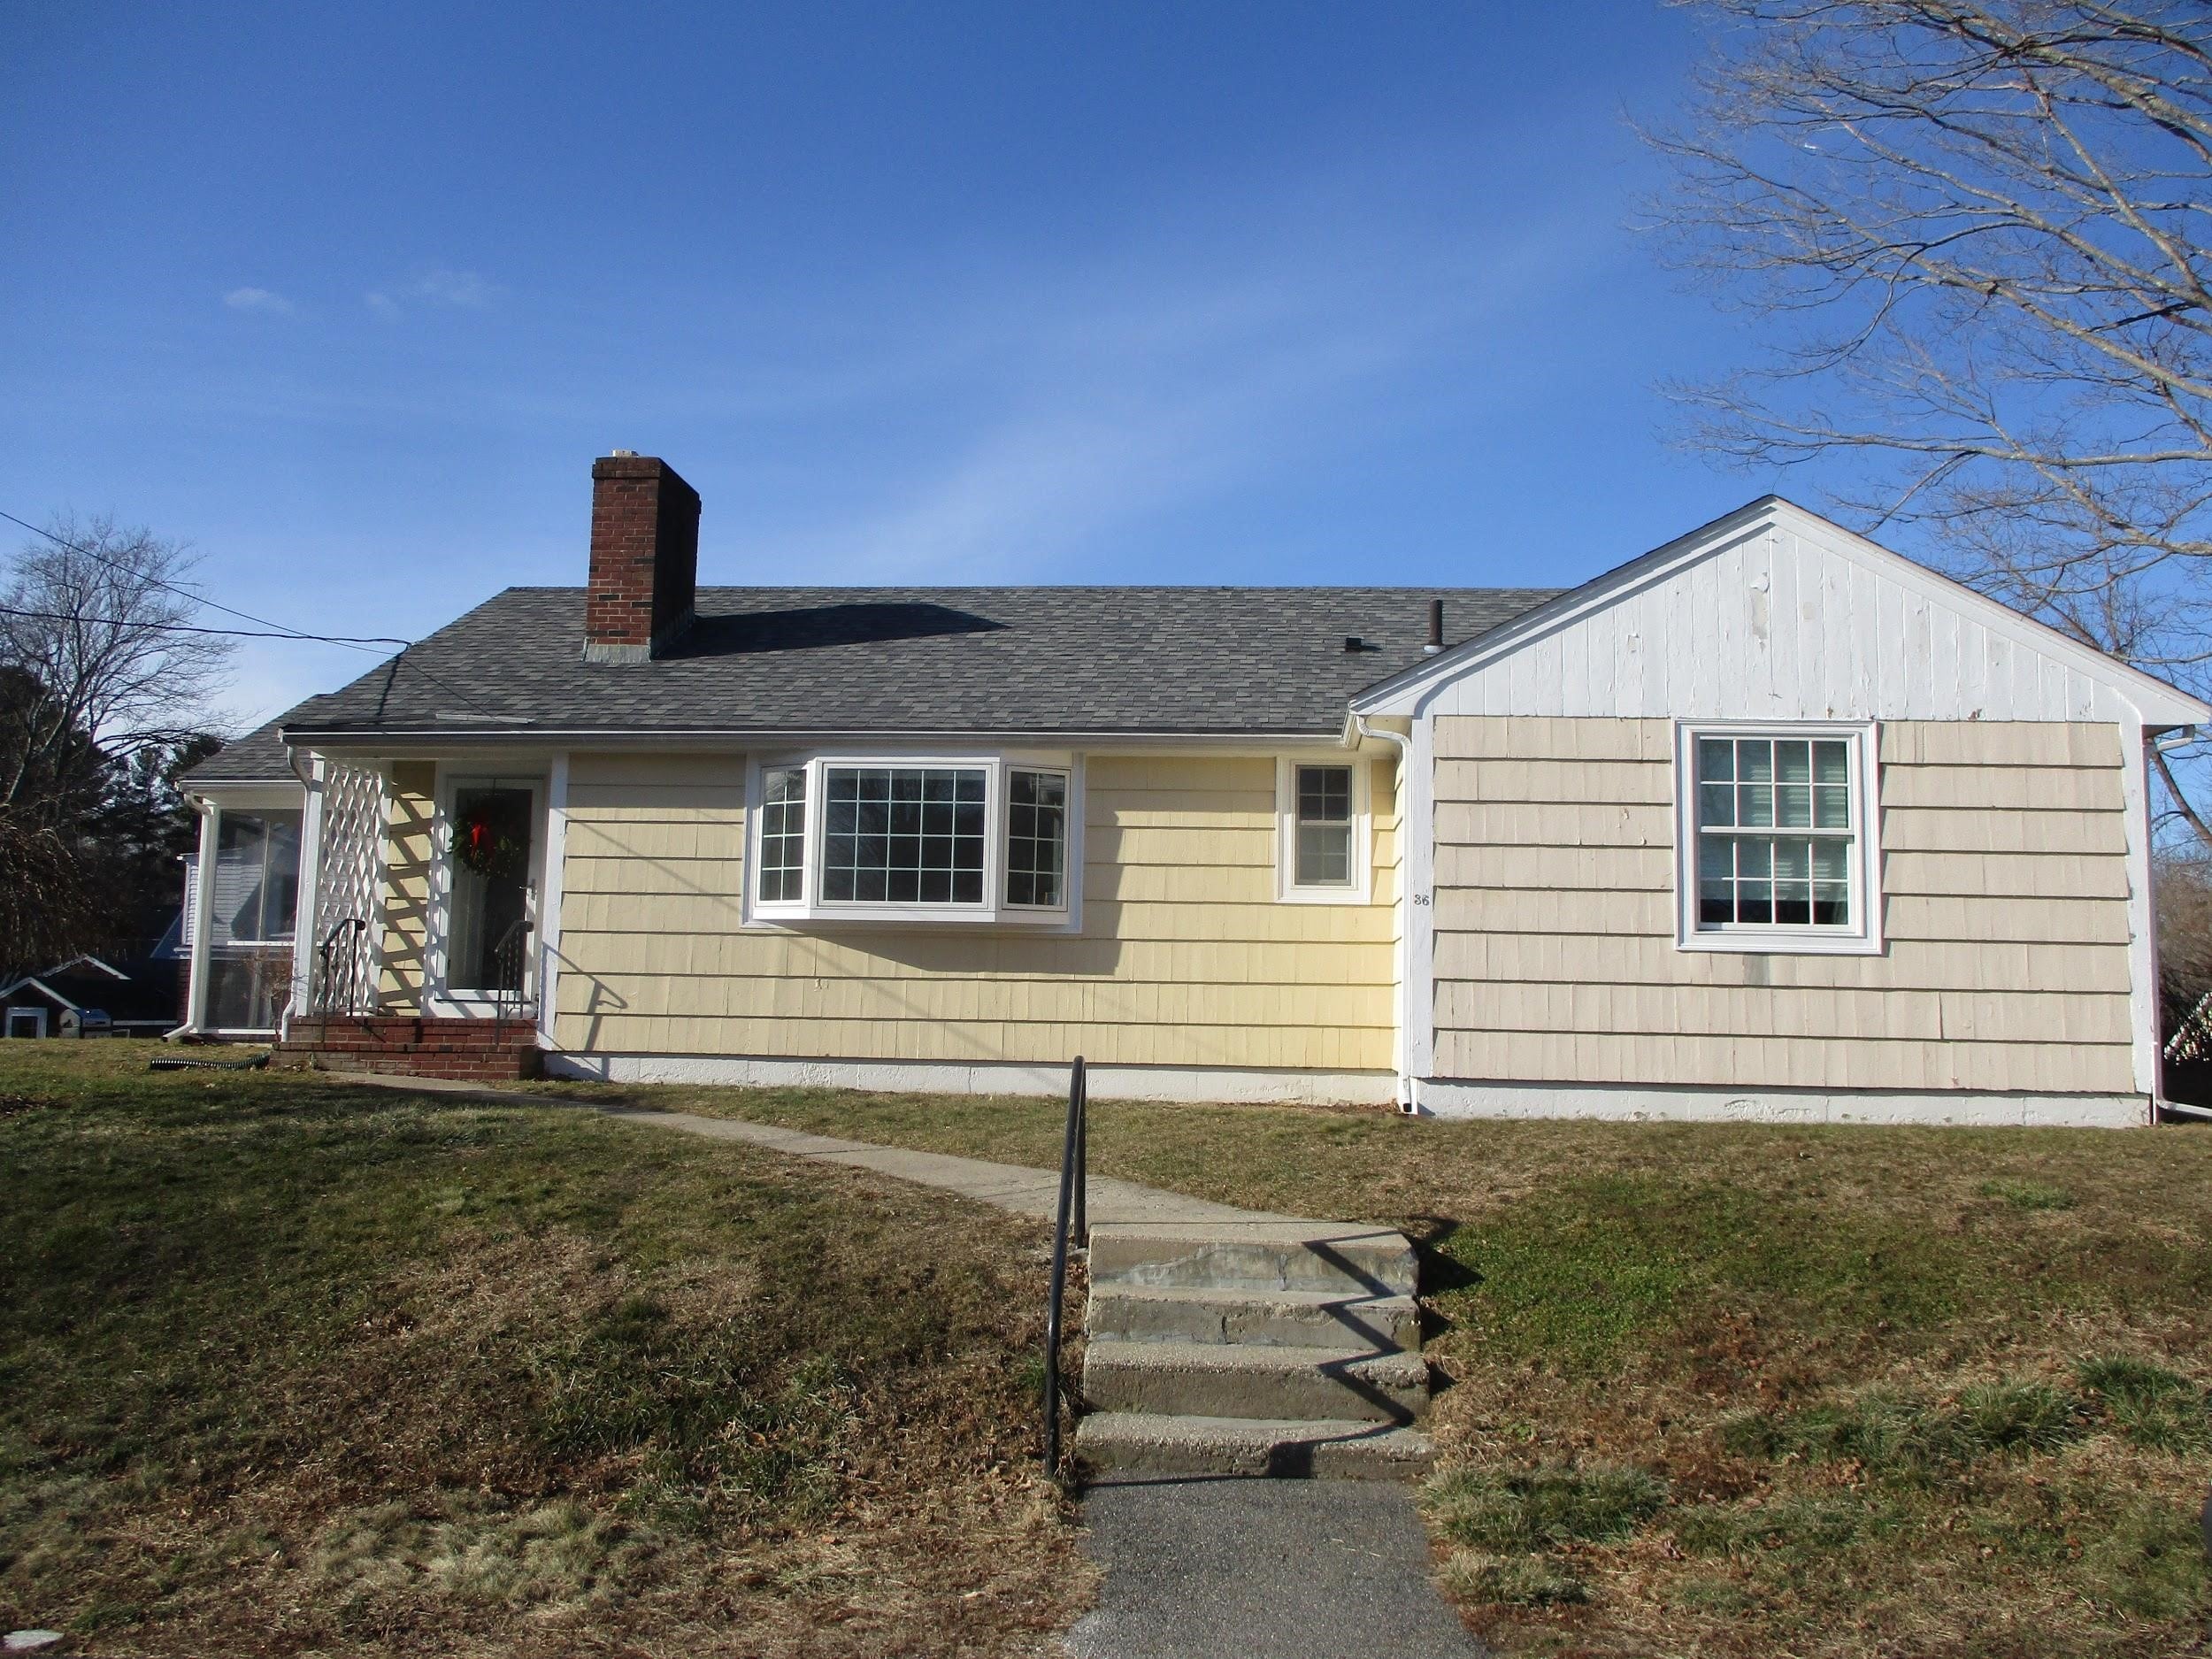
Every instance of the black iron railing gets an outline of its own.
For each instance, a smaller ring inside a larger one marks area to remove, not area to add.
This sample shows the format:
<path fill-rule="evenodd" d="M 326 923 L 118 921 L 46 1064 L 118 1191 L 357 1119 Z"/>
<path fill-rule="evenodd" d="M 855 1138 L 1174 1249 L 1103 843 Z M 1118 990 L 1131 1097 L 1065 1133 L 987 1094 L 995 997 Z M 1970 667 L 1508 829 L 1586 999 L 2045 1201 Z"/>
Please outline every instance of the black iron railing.
<path fill-rule="evenodd" d="M 1059 1366 L 1067 1260 L 1071 1236 L 1079 1248 L 1087 1248 L 1087 1112 L 1086 1062 L 1079 1056 L 1072 1062 L 1057 1202 L 1048 1300 L 1043 1390 L 1043 1463 L 1048 1475 L 1056 1474 L 1060 1463 L 1060 1421 L 1063 1388 Z"/>
<path fill-rule="evenodd" d="M 310 1009 L 318 1017 L 358 1012 L 365 992 L 367 923 L 360 917 L 348 917 L 335 923 L 327 932 L 316 950 L 315 981 L 311 987 Z"/>
<path fill-rule="evenodd" d="M 493 949 L 494 1017 L 503 1019 L 520 1017 L 535 1010 L 527 995 L 526 959 L 531 925 L 526 918 L 515 920 L 503 933 Z"/>

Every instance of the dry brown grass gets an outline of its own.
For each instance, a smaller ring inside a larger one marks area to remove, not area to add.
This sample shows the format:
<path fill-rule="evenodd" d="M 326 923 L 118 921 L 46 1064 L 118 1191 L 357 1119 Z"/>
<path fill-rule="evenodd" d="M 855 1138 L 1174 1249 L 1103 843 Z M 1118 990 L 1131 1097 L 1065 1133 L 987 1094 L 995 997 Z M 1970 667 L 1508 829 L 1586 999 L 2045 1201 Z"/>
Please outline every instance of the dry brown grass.
<path fill-rule="evenodd" d="M 1448 1473 L 1430 1505 L 1447 1586 L 1503 1655 L 1802 1656 L 1806 1659 L 2163 1659 L 2208 1649 L 2212 1591 L 2195 1529 L 2212 1463 L 2212 1133 L 1938 1130 L 1410 1122 L 1382 1115 L 1279 1108 L 1200 1108 L 1094 1103 L 1094 1170 L 1271 1210 L 1393 1222 L 1423 1241 L 1434 1326 L 1428 1354 L 1449 1382 L 1435 1410 Z M 579 1092 L 1048 1167 L 1057 1156 L 1057 1102 L 764 1090 L 574 1088 Z M 2086 1362 L 2149 1361 L 2181 1380 L 2155 1433 L 2082 1380 Z M 1622 1505 L 1620 1471 L 1657 1483 L 1659 1503 Z"/>
<path fill-rule="evenodd" d="M 0 1152 L 25 1202 L 0 1212 L 0 1628 L 43 1624 L 71 1630 L 78 1650 L 110 1654 L 820 1655 L 1050 1653 L 1090 1586 L 1058 1494 L 1035 1473 L 1033 1385 L 1044 1293 L 1037 1227 L 861 1172 L 799 1165 L 750 1148 L 641 1133 L 587 1115 L 375 1092 L 292 1074 L 145 1074 L 137 1044 L 0 1047 L 0 1096 L 36 1105 L 0 1119 Z"/>

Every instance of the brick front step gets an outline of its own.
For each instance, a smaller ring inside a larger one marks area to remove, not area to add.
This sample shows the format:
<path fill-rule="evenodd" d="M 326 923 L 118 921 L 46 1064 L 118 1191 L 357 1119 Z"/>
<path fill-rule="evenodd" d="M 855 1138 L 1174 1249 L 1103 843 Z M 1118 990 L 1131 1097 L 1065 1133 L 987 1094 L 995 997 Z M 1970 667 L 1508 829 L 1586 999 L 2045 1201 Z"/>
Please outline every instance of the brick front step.
<path fill-rule="evenodd" d="M 542 1061 L 534 1021 L 396 1016 L 352 1016 L 295 1020 L 277 1050 L 280 1063 L 307 1065 L 318 1069 L 477 1080 L 521 1080 L 542 1076 Z"/>

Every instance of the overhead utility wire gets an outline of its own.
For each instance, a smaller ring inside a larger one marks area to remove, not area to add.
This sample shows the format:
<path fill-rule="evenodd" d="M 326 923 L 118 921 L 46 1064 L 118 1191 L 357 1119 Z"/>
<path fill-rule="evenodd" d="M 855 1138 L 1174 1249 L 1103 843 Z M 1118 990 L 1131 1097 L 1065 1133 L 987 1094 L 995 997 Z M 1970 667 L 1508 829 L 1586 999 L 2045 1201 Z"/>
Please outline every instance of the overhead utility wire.
<path fill-rule="evenodd" d="M 289 630 L 254 630 L 206 626 L 185 624 L 90 616 L 0 606 L 0 615 L 135 629 L 242 638 L 271 639 L 349 645 L 364 645 L 406 642 L 368 636 L 331 636 L 306 634 Z"/>
<path fill-rule="evenodd" d="M 278 632 L 263 637 L 287 637 L 304 641 L 338 643 L 364 649 L 377 644 L 389 644 L 406 649 L 411 642 L 397 638 L 343 638 L 315 634 L 212 601 L 182 586 L 137 570 L 91 548 L 70 541 L 2 510 L 0 518 L 137 580 L 165 589 L 195 603 Z"/>
<path fill-rule="evenodd" d="M 194 603 L 248 621 L 274 632 L 251 633 L 242 630 L 197 627 L 179 624 L 134 623 L 112 618 L 74 618 L 67 615 L 6 610 L 5 614 L 111 626 L 145 627 L 235 637 L 286 639 L 303 642 L 328 643 L 381 655 L 372 649 L 380 645 L 398 646 L 394 666 L 411 650 L 413 641 L 388 636 L 337 636 L 312 634 L 210 600 L 190 589 L 133 568 L 91 548 L 76 543 L 0 509 L 0 518 L 102 565 L 180 596 Z M 431 672 L 417 661 L 409 665 L 426 680 L 488 714 L 500 713 Z"/>

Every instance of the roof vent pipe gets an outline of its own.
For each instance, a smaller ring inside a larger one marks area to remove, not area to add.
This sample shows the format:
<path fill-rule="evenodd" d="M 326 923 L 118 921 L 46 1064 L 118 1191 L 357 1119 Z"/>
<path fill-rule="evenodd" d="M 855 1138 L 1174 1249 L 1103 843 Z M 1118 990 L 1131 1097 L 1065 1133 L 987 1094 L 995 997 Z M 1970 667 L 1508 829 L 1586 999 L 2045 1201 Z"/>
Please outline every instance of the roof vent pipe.
<path fill-rule="evenodd" d="M 1424 649 L 1424 655 L 1440 654 L 1443 649 L 1444 603 L 1440 597 L 1430 601 L 1428 641 Z"/>

